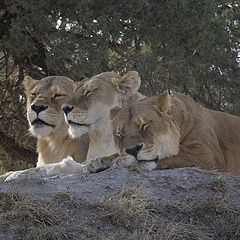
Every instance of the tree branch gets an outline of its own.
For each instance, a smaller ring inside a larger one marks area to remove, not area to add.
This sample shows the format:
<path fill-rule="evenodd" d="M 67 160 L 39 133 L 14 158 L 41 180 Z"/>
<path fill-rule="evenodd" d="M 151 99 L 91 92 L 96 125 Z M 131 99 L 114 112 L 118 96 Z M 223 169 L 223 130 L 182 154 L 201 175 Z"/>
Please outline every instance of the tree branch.
<path fill-rule="evenodd" d="M 16 161 L 23 161 L 27 163 L 34 164 L 36 163 L 37 158 L 37 154 L 34 152 L 30 150 L 18 145 L 14 139 L 8 136 L 4 133 L 1 130 L 0 132 L 0 147 L 8 156 L 13 162 Z"/>

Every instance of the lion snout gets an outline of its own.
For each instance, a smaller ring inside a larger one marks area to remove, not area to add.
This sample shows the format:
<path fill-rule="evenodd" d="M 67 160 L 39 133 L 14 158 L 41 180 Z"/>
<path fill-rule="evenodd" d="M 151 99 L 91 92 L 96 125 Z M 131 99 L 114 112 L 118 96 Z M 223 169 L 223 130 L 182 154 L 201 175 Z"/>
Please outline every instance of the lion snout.
<path fill-rule="evenodd" d="M 42 104 L 33 104 L 32 103 L 31 108 L 35 113 L 36 111 L 36 114 L 38 114 L 43 111 L 47 109 L 48 107 L 48 105 Z"/>
<path fill-rule="evenodd" d="M 134 156 L 136 159 L 138 154 L 139 153 L 143 146 L 143 144 L 137 144 L 134 146 L 129 148 L 125 148 L 125 152 L 130 155 Z"/>
<path fill-rule="evenodd" d="M 70 105 L 65 105 L 65 103 L 62 107 L 62 109 L 65 115 L 69 115 L 67 114 L 70 113 L 74 108 L 74 106 Z"/>

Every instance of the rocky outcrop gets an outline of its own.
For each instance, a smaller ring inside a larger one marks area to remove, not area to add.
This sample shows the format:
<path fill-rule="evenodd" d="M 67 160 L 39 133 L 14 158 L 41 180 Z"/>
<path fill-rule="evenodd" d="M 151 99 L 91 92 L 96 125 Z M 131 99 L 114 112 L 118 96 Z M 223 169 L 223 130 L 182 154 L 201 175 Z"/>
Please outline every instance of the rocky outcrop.
<path fill-rule="evenodd" d="M 47 179 L 32 179 L 11 181 L 0 184 L 0 239 L 137 239 L 240 239 L 240 177 L 232 175 L 214 172 L 209 172 L 196 169 L 180 169 L 146 172 L 133 172 L 120 168 L 113 168 L 96 174 L 59 176 Z"/>

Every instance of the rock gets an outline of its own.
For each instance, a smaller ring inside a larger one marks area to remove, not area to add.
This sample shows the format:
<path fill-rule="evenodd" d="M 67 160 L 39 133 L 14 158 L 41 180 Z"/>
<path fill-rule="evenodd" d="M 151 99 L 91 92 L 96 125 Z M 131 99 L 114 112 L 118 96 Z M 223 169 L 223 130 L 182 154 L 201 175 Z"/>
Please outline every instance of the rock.
<path fill-rule="evenodd" d="M 240 239 L 240 233 L 239 229 L 240 223 L 240 177 L 232 175 L 189 168 L 146 172 L 134 172 L 121 168 L 113 168 L 96 174 L 80 175 L 81 174 L 54 177 L 47 179 L 40 179 L 14 180 L 0 184 L 0 239 L 231 239 Z"/>

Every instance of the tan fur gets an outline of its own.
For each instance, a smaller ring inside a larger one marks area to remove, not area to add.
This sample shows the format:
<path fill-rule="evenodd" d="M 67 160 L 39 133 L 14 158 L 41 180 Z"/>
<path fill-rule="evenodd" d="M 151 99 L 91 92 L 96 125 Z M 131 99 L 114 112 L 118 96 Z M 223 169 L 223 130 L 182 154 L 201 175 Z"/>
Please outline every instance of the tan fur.
<path fill-rule="evenodd" d="M 69 133 L 74 138 L 78 138 L 84 133 L 88 133 L 90 140 L 89 150 L 87 156 L 87 160 L 92 160 L 101 157 L 109 156 L 116 153 L 111 127 L 110 111 L 113 107 L 120 106 L 126 106 L 133 102 L 138 101 L 145 97 L 136 91 L 139 89 L 141 81 L 139 75 L 136 71 L 130 71 L 122 77 L 116 73 L 110 72 L 106 72 L 95 76 L 87 81 L 82 85 L 76 88 L 72 98 L 65 104 L 65 107 L 70 107 L 74 109 L 66 115 L 66 119 L 69 125 Z M 85 126 L 79 126 L 76 124 L 85 124 Z"/>
<path fill-rule="evenodd" d="M 43 131 L 35 131 L 31 129 L 34 135 L 38 136 L 38 148 L 39 156 L 37 168 L 14 172 L 7 177 L 6 181 L 14 179 L 24 179 L 34 177 L 47 177 L 62 174 L 67 174 L 97 172 L 106 169 L 114 163 L 118 156 L 116 153 L 111 127 L 111 123 L 109 114 L 111 109 L 116 106 L 126 106 L 145 97 L 137 91 L 140 85 L 140 77 L 136 71 L 130 71 L 122 77 L 116 73 L 108 72 L 97 75 L 83 82 L 78 83 L 73 93 L 71 84 L 69 79 L 61 77 L 60 83 L 64 80 L 67 86 L 67 97 L 57 104 L 45 110 L 47 112 L 41 116 L 44 121 L 48 121 L 52 124 L 57 122 L 58 128 L 46 136 L 39 136 Z M 53 89 L 44 83 L 49 80 L 42 80 L 43 86 L 39 89 L 44 89 L 42 94 L 34 99 L 28 99 L 28 117 L 30 124 L 32 121 L 32 111 L 30 105 L 38 101 L 50 106 L 48 96 L 45 100 L 43 96 L 55 95 L 51 91 L 63 89 L 62 85 Z M 37 81 L 27 78 L 25 84 L 28 96 L 35 92 L 40 92 L 36 86 Z M 67 134 L 67 124 L 63 122 L 63 114 L 60 110 L 61 106 L 64 102 L 63 109 L 67 106 L 75 108 L 65 117 L 70 127 L 70 131 L 71 139 Z M 85 142 L 86 134 L 89 134 L 90 140 L 89 150 L 86 158 L 86 153 Z M 74 122 L 88 125 L 79 127 L 72 124 Z M 80 163 L 87 158 L 88 161 L 82 164 Z"/>
<path fill-rule="evenodd" d="M 30 132 L 37 138 L 37 145 L 38 159 L 37 166 L 39 167 L 51 163 L 55 163 L 59 162 L 68 156 L 72 156 L 77 162 L 81 162 L 85 160 L 88 147 L 88 136 L 84 136 L 80 139 L 73 139 L 68 136 L 67 125 L 64 120 L 64 116 L 61 107 L 69 98 L 72 94 L 75 86 L 75 82 L 68 78 L 61 76 L 57 76 L 47 77 L 40 80 L 34 80 L 27 76 L 24 82 L 27 98 L 27 116 L 30 128 Z M 32 125 L 32 123 L 37 117 L 37 113 L 31 109 L 32 104 L 39 105 L 43 104 L 47 106 L 47 109 L 39 113 L 38 117 L 46 122 L 55 126 L 54 128 L 43 125 L 42 126 Z"/>
<path fill-rule="evenodd" d="M 166 91 L 159 96 L 148 98 L 123 109 L 116 108 L 111 111 L 111 116 L 113 119 L 113 130 L 115 138 L 115 142 L 123 165 L 137 169 L 161 169 L 191 167 L 199 167 L 205 169 L 214 169 L 240 174 L 240 118 L 226 113 L 210 110 L 200 106 L 189 97 L 182 95 L 175 97 L 170 96 Z"/>

